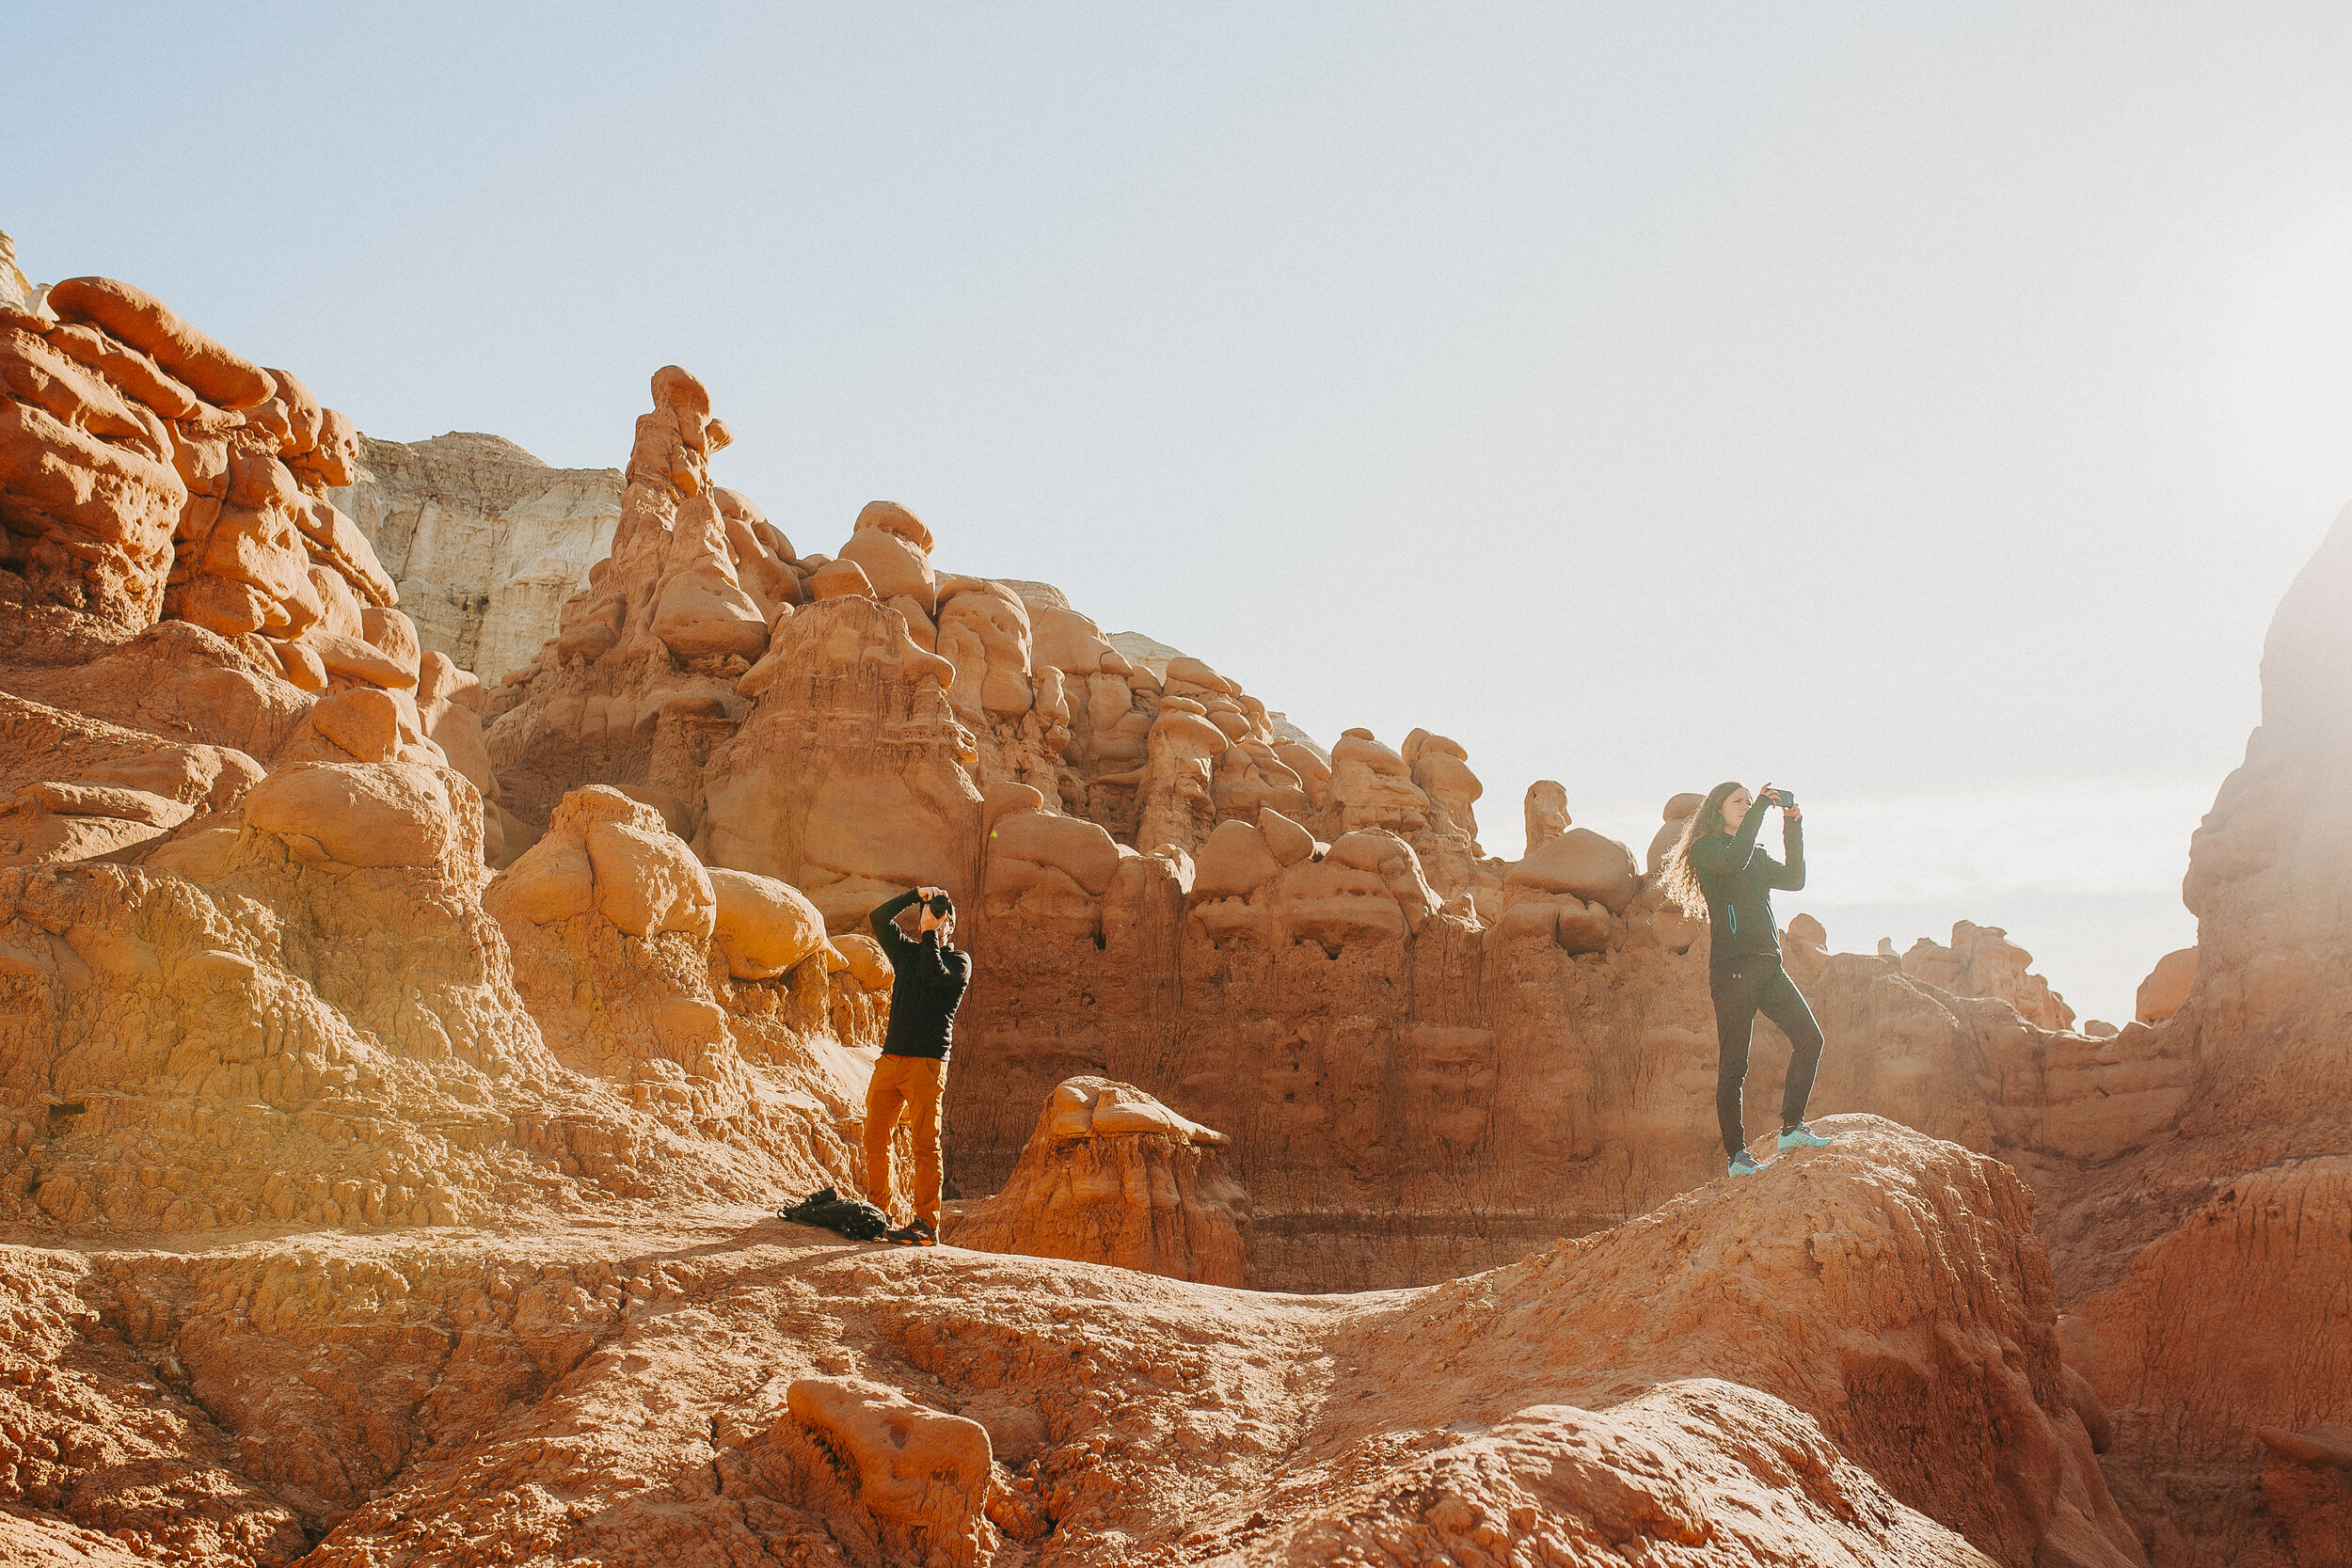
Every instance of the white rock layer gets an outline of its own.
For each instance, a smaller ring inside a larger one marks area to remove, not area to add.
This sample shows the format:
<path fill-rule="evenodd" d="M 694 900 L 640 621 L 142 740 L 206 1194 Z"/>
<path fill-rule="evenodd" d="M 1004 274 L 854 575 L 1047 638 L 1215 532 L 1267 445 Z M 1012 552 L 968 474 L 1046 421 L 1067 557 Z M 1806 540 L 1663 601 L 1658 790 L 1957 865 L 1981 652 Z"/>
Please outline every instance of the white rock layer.
<path fill-rule="evenodd" d="M 409 444 L 363 437 L 355 485 L 331 493 L 334 503 L 354 520 L 399 587 L 401 608 L 415 620 L 423 649 L 440 652 L 490 685 L 529 661 L 557 630 L 561 605 L 585 584 L 589 566 L 608 553 L 619 517 L 623 477 L 617 469 L 557 469 L 500 436 L 474 433 L 454 433 Z"/>

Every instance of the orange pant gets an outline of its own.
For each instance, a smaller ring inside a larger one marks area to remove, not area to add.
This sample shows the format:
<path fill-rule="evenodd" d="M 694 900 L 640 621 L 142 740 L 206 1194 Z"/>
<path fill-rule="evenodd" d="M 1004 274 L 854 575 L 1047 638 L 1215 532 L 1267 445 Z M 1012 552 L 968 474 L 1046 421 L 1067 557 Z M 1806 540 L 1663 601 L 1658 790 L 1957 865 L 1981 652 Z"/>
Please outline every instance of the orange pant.
<path fill-rule="evenodd" d="M 894 1200 L 890 1141 L 902 1114 L 912 1111 L 914 1163 L 914 1213 L 936 1228 L 939 1223 L 942 1180 L 940 1117 L 946 1064 L 940 1059 L 884 1054 L 878 1061 L 869 1083 L 864 1129 L 864 1152 L 869 1198 L 887 1213 Z"/>

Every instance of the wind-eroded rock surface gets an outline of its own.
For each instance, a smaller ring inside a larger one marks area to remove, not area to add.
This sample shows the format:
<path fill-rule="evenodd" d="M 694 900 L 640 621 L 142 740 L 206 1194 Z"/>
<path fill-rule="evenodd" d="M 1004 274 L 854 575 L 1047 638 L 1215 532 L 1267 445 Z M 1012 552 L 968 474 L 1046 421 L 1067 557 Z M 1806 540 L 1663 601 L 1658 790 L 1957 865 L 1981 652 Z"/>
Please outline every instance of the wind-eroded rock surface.
<path fill-rule="evenodd" d="M 2199 946 L 2158 968 L 2134 1022 L 2092 1036 L 1997 927 L 1881 956 L 1833 953 L 1817 922 L 1792 920 L 1786 958 L 1830 1038 L 1813 1108 L 1844 1140 L 1727 1183 L 1715 1140 L 1706 930 L 1665 902 L 1656 870 L 1699 799 L 1673 793 L 1645 854 L 1574 823 L 1565 784 L 1531 788 L 1519 860 L 1485 853 L 1469 749 L 1427 729 L 1311 746 L 1230 675 L 1140 638 L 1116 644 L 1050 584 L 941 572 L 932 525 L 895 501 L 866 506 L 834 554 L 804 553 L 712 467 L 734 438 L 692 374 L 662 368 L 614 491 L 610 552 L 571 577 L 518 558 L 578 545 L 562 483 L 472 436 L 369 451 L 400 478 L 355 484 L 359 437 L 291 375 L 250 363 L 127 284 L 87 277 L 0 299 L 0 1545 L 56 1561 L 1569 1562 L 2340 1563 L 2352 1387 L 2346 1244 L 2352 847 L 2352 524 L 2341 524 L 2282 604 L 2265 661 L 2265 721 L 2190 850 Z M 917 883 L 949 888 L 977 966 L 947 1081 L 947 1148 L 969 1250 L 866 1248 L 766 1219 L 778 1199 L 860 1184 L 859 1118 L 892 983 L 866 911 Z M 448 654 L 499 619 L 471 601 L 421 627 L 398 607 L 444 560 L 569 592 L 543 645 L 486 687 Z M 1760 1123 L 1787 1046 L 1762 1025 L 1753 1081 Z M 395 575 L 337 499 L 372 512 Z"/>
<path fill-rule="evenodd" d="M 1843 1127 L 1847 1140 L 1740 1185 L 1721 1181 L 1637 1222 L 1473 1277 L 1413 1291 L 1323 1299 L 1260 1295 L 1053 1259 L 855 1245 L 744 1211 L 699 1210 L 612 1228 L 260 1241 L 183 1251 L 0 1252 L 0 1403 L 19 1497 L 133 1553 L 168 1543 L 185 1562 L 470 1563 L 531 1560 L 647 1562 L 1233 1562 L 2131 1563 L 2139 1560 L 2101 1484 L 2055 1342 L 2046 1264 L 2027 1227 L 2024 1189 L 1996 1163 L 1867 1119 Z"/>
<path fill-rule="evenodd" d="M 1231 1139 L 1183 1117 L 1135 1086 L 1086 1075 L 1066 1081 L 1049 1096 L 1019 1164 L 996 1196 L 963 1209 L 946 1233 L 949 1240 L 968 1249 L 1104 1262 L 1176 1278 L 1231 1287 L 1246 1283 L 1248 1197 L 1222 1168 L 1216 1150 Z"/>
<path fill-rule="evenodd" d="M 2109 1163 L 2043 1179 L 2058 1206 L 2043 1227 L 2057 1256 L 2070 1349 L 2115 1420 L 2109 1465 L 2120 1497 L 2143 1525 L 2157 1560 L 2267 1565 L 2339 1561 L 2347 1526 L 2342 1468 L 2323 1462 L 2328 1430 L 2352 1421 L 2352 814 L 2344 809 L 2344 781 L 2352 775 L 2352 511 L 2345 513 L 2291 587 L 2271 623 L 2263 658 L 2263 720 L 2192 841 L 2183 896 L 2200 919 L 2197 948 L 2169 958 L 2142 993 L 2164 1017 L 2118 1035 L 2132 1060 L 2171 1063 L 2181 1096 L 2157 1135 Z"/>
<path fill-rule="evenodd" d="M 359 436 L 351 483 L 331 495 L 374 548 L 427 649 L 439 651 L 492 687 L 529 658 L 557 630 L 562 605 L 586 585 L 588 571 L 609 550 L 619 520 L 623 475 L 616 469 L 554 469 L 501 436 L 453 433 L 408 444 Z"/>

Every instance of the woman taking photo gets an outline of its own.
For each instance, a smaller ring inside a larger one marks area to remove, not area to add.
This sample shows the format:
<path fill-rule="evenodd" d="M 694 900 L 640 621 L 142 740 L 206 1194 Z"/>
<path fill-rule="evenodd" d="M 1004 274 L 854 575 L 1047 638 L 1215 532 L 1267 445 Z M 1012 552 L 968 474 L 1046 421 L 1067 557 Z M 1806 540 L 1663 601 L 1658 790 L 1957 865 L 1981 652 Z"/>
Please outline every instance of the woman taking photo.
<path fill-rule="evenodd" d="M 1778 1148 L 1820 1147 L 1830 1140 L 1814 1133 L 1803 1120 L 1822 1048 L 1823 1037 L 1804 1000 L 1782 969 L 1771 890 L 1800 891 L 1805 882 L 1800 811 L 1792 795 L 1767 785 L 1754 797 L 1739 784 L 1727 781 L 1711 790 L 1663 863 L 1663 887 L 1674 903 L 1709 924 L 1710 988 L 1719 1037 L 1718 1117 L 1731 1176 L 1750 1175 L 1761 1167 L 1746 1148 L 1742 1099 L 1754 1019 L 1759 1010 L 1786 1034 L 1793 1048 L 1783 1095 Z M 1785 863 L 1777 862 L 1756 845 L 1767 804 L 1782 809 Z"/>

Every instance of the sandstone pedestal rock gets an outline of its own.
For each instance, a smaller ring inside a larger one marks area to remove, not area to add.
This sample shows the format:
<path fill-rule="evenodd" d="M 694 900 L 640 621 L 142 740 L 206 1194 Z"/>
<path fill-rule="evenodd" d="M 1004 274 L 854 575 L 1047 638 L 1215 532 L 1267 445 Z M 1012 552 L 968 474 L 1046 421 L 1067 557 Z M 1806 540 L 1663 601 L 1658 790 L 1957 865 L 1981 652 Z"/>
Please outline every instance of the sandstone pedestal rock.
<path fill-rule="evenodd" d="M 1232 1287 L 1244 1283 L 1248 1196 L 1220 1169 L 1215 1150 L 1230 1142 L 1224 1135 L 1186 1119 L 1135 1086 L 1090 1076 L 1071 1079 L 1055 1088 L 1011 1177 L 998 1196 L 964 1210 L 946 1239 L 974 1250 L 1108 1263 L 1172 1278 Z"/>

